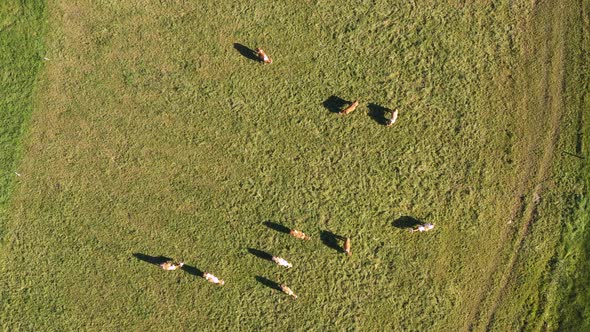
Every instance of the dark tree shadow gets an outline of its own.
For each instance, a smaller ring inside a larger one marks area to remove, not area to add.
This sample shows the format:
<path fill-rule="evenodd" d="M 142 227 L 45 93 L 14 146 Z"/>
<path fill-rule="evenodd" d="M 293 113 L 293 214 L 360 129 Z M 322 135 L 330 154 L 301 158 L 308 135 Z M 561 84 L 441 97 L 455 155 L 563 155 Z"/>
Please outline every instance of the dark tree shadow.
<path fill-rule="evenodd" d="M 163 256 L 152 256 L 140 253 L 133 253 L 133 256 L 140 260 L 151 264 L 158 265 L 159 265 L 167 261 L 173 260 L 171 258 Z"/>
<path fill-rule="evenodd" d="M 349 105 L 352 103 L 339 97 L 334 95 L 332 95 L 323 102 L 323 106 L 329 111 L 333 113 L 340 113 L 344 107 Z"/>
<path fill-rule="evenodd" d="M 422 222 L 412 217 L 408 216 L 403 216 L 393 221 L 393 225 L 394 227 L 402 229 L 413 228 L 421 224 L 422 224 Z"/>
<path fill-rule="evenodd" d="M 186 272 L 190 274 L 195 276 L 202 277 L 204 272 L 197 268 L 193 266 L 187 265 L 185 264 L 181 269 Z"/>
<path fill-rule="evenodd" d="M 342 253 L 345 251 L 339 243 L 339 241 L 341 241 L 345 240 L 345 238 L 328 231 L 321 231 L 320 236 L 321 241 L 328 247 Z"/>
<path fill-rule="evenodd" d="M 272 229 L 279 232 L 288 234 L 290 233 L 290 229 L 280 224 L 269 221 L 267 221 L 263 223 L 265 225 L 271 229 Z"/>
<path fill-rule="evenodd" d="M 259 62 L 258 57 L 255 51 L 243 45 L 238 43 L 234 43 L 233 45 L 236 50 L 243 56 L 251 60 Z"/>
<path fill-rule="evenodd" d="M 262 259 L 271 261 L 273 256 L 270 254 L 266 252 L 252 248 L 247 248 L 248 252 L 255 256 L 256 256 Z"/>
<path fill-rule="evenodd" d="M 389 117 L 388 119 L 387 114 L 393 112 L 389 109 L 384 107 L 373 103 L 369 103 L 368 106 L 369 111 L 368 114 L 373 120 L 382 125 L 387 125 L 389 121 Z"/>
<path fill-rule="evenodd" d="M 281 291 L 280 285 L 277 283 L 273 281 L 266 278 L 259 276 L 255 276 L 256 280 L 262 284 L 268 287 L 276 290 Z"/>

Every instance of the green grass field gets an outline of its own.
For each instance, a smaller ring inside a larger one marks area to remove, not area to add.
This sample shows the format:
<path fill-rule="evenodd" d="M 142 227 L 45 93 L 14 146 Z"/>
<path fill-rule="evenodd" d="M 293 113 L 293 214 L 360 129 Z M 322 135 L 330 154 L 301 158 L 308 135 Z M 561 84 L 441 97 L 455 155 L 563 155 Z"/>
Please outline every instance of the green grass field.
<path fill-rule="evenodd" d="M 7 212 L 6 208 L 13 185 L 13 180 L 17 176 L 16 167 L 17 161 L 21 152 L 19 148 L 24 130 L 24 125 L 28 120 L 32 110 L 33 98 L 33 86 L 40 67 L 42 57 L 44 30 L 43 17 L 44 9 L 41 1 L 31 1 L 25 5 L 13 0 L 0 2 L 0 91 L 2 91 L 0 101 L 0 234 L 4 235 Z"/>
<path fill-rule="evenodd" d="M 221 1 L 11 0 L 0 6 L 3 86 L 7 96 L 0 108 L 11 129 L 3 133 L 0 267 L 1 299 L 0 324 L 4 330 L 43 331 L 97 330 L 280 331 L 350 330 L 369 331 L 554 331 L 588 327 L 589 177 L 589 1 L 422 1 Z M 189 268 L 167 273 L 149 262 L 159 255 L 185 261 Z M 236 45 L 264 48 L 275 62 L 265 66 L 243 55 Z M 405 219 L 437 224 L 433 231 L 416 235 L 400 226 Z M 300 229 L 313 237 L 302 242 L 265 225 L 269 223 Z M 336 100 L 361 100 L 357 111 L 347 116 L 335 115 Z M 257 250 L 286 258 L 294 268 L 283 269 L 251 253 Z M 330 240 L 330 234 L 352 238 L 352 258 L 345 255 Z M 382 108 L 401 110 L 396 125 L 383 126 Z M 227 281 L 223 288 L 206 282 L 198 271 L 209 271 Z M 285 282 L 299 297 L 295 301 L 272 287 Z"/>

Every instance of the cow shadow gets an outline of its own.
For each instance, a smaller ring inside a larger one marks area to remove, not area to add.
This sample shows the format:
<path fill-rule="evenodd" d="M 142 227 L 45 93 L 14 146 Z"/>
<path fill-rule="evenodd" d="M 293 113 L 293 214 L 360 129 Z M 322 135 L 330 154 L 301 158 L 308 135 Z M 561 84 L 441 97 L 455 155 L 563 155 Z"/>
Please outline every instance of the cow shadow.
<path fill-rule="evenodd" d="M 329 231 L 321 231 L 320 236 L 321 241 L 328 247 L 337 251 L 341 253 L 345 252 L 341 245 L 338 243 L 345 240 L 345 237 L 338 235 L 335 234 Z"/>
<path fill-rule="evenodd" d="M 266 278 L 259 276 L 257 276 L 255 277 L 257 281 L 265 286 L 269 287 L 269 288 L 281 291 L 281 288 L 279 284 L 273 281 Z"/>
<path fill-rule="evenodd" d="M 344 107 L 349 105 L 352 103 L 351 102 L 334 95 L 332 95 L 323 102 L 323 106 L 330 112 L 335 113 L 340 113 Z"/>
<path fill-rule="evenodd" d="M 408 216 L 403 216 L 393 221 L 393 226 L 400 229 L 404 229 L 413 228 L 417 226 L 422 224 L 422 222 L 415 218 Z"/>
<path fill-rule="evenodd" d="M 133 256 L 138 259 L 147 263 L 160 266 L 159 265 L 167 261 L 171 261 L 172 259 L 168 257 L 164 256 L 152 256 L 140 253 L 133 253 Z"/>
<path fill-rule="evenodd" d="M 194 276 L 203 277 L 203 275 L 204 271 L 201 270 L 196 267 L 189 265 L 185 264 L 181 269 L 189 274 L 193 275 Z"/>
<path fill-rule="evenodd" d="M 272 261 L 272 255 L 266 252 L 257 249 L 251 248 L 247 248 L 248 252 L 257 257 L 262 259 Z"/>
<path fill-rule="evenodd" d="M 392 112 L 391 110 L 385 107 L 378 105 L 374 103 L 369 103 L 368 106 L 368 115 L 376 122 L 381 125 L 387 125 L 390 119 L 386 117 L 387 114 Z"/>
<path fill-rule="evenodd" d="M 283 225 L 269 221 L 265 221 L 264 224 L 266 226 L 269 228 L 279 232 L 289 234 L 291 230 Z"/>
<path fill-rule="evenodd" d="M 258 57 L 255 51 L 243 45 L 238 43 L 234 43 L 233 46 L 241 55 L 251 60 L 259 62 Z"/>

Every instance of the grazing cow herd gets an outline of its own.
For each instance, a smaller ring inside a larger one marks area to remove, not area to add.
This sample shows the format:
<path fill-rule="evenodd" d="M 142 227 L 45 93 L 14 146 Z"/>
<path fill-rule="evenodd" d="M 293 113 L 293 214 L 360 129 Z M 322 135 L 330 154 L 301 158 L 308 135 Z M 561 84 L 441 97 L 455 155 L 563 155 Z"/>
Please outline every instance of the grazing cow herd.
<path fill-rule="evenodd" d="M 165 270 L 170 271 L 180 269 L 184 266 L 184 262 L 167 261 L 160 264 L 160 267 Z M 255 53 L 259 61 L 265 64 L 270 64 L 274 61 L 260 48 L 256 48 Z M 424 232 L 432 230 L 434 228 L 434 224 L 427 223 L 418 225 L 409 230 L 411 233 L 418 232 Z M 225 282 L 212 274 L 205 271 L 202 275 L 203 278 L 212 283 L 224 286 Z M 292 237 L 302 240 L 311 240 L 311 237 L 299 230 L 291 229 L 289 233 Z M 272 256 L 271 260 L 278 265 L 288 268 L 292 268 L 292 264 L 280 257 Z M 359 101 L 357 100 L 338 113 L 342 115 L 346 115 L 354 111 L 359 105 Z M 344 241 L 343 250 L 348 256 L 352 256 L 351 245 L 351 240 L 348 236 Z M 280 284 L 279 289 L 286 294 L 296 299 L 297 295 L 287 286 L 284 284 Z M 387 127 L 392 125 L 396 122 L 399 112 L 396 108 L 394 111 L 391 111 L 391 116 L 387 122 Z"/>
<path fill-rule="evenodd" d="M 184 266 L 184 262 L 175 262 L 170 260 L 159 264 L 162 269 L 170 271 L 180 269 Z M 424 232 L 432 230 L 434 228 L 434 224 L 427 223 L 418 225 L 409 230 L 411 233 L 416 232 Z M 220 279 L 212 274 L 205 271 L 202 275 L 203 278 L 212 283 L 220 285 L 224 285 L 225 281 Z M 293 237 L 302 240 L 311 240 L 311 237 L 299 230 L 291 229 L 288 234 Z M 271 256 L 271 260 L 278 265 L 288 268 L 292 268 L 293 265 L 283 258 L 275 256 Z M 348 237 L 344 239 L 344 244 L 342 249 L 347 256 L 352 256 L 351 245 L 351 239 Z M 284 284 L 280 284 L 281 291 L 297 300 L 297 295 L 287 286 Z"/>
<path fill-rule="evenodd" d="M 255 53 L 257 58 L 261 63 L 266 64 L 272 64 L 273 60 L 265 53 L 263 49 L 259 48 L 256 48 Z M 339 112 L 340 115 L 346 115 L 352 113 L 359 105 L 359 101 L 355 100 L 354 102 L 350 103 L 351 104 Z M 392 126 L 396 121 L 400 112 L 396 109 L 391 112 L 391 117 L 387 121 L 387 126 Z"/>

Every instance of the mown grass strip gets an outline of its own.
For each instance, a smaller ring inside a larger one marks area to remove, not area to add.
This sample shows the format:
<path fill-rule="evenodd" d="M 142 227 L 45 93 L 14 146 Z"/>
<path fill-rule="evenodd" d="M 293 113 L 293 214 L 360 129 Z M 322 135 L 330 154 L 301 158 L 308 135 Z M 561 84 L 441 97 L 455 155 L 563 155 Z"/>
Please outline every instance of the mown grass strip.
<path fill-rule="evenodd" d="M 588 65 L 590 61 L 589 36 L 590 28 L 589 17 L 590 1 L 581 1 L 580 14 L 577 18 L 577 24 L 580 28 L 577 37 L 569 41 L 573 44 L 574 51 L 572 57 L 570 74 L 575 78 L 572 88 L 579 93 L 574 93 L 572 97 L 578 110 L 578 125 L 575 157 L 583 159 L 582 168 L 580 172 L 581 192 L 572 197 L 571 218 L 565 225 L 562 237 L 562 246 L 559 259 L 560 264 L 556 281 L 558 286 L 557 297 L 560 303 L 556 311 L 560 313 L 559 320 L 559 329 L 564 331 L 573 330 L 585 331 L 590 330 L 590 322 L 587 317 L 590 313 L 590 292 L 588 286 L 588 280 L 590 280 L 590 179 L 590 166 L 588 162 L 590 155 L 590 115 L 590 102 Z"/>
<path fill-rule="evenodd" d="M 25 1 L 11 0 L 0 1 L 0 167 L 0 235 L 5 234 L 6 208 L 15 179 L 20 176 L 17 165 L 20 157 L 20 144 L 26 128 L 26 124 L 32 111 L 34 84 L 44 57 L 43 53 L 44 19 L 45 6 L 42 0 Z"/>
<path fill-rule="evenodd" d="M 590 155 L 590 138 L 588 134 L 590 127 L 590 103 L 588 67 L 589 59 L 589 17 L 590 1 L 585 0 L 575 2 L 579 5 L 568 21 L 569 26 L 566 43 L 567 56 L 566 63 L 566 108 L 570 118 L 569 122 L 572 129 L 567 140 L 568 144 L 561 149 L 562 159 L 566 161 L 561 164 L 562 175 L 554 181 L 564 188 L 561 192 L 563 209 L 558 210 L 561 215 L 558 219 L 561 229 L 560 241 L 556 252 L 549 264 L 550 278 L 540 290 L 547 297 L 542 320 L 537 321 L 536 330 L 585 331 L 590 330 L 590 321 L 586 318 L 590 313 L 590 291 L 588 291 L 588 282 L 590 275 L 590 264 L 587 260 L 590 256 L 590 165 L 587 160 Z"/>

